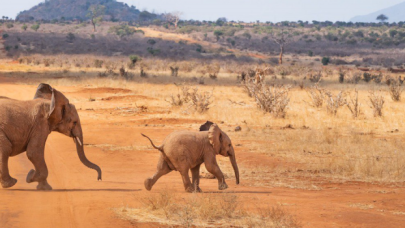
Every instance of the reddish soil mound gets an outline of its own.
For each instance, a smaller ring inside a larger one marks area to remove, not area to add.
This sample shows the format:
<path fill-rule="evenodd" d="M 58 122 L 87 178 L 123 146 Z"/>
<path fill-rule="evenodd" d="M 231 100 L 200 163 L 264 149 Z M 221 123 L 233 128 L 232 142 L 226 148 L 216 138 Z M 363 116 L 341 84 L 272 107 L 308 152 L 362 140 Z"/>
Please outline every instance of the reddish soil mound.
<path fill-rule="evenodd" d="M 107 101 L 112 101 L 129 100 L 136 100 L 140 99 L 147 100 L 158 100 L 155 98 L 149 97 L 141 95 L 129 95 L 125 96 L 114 96 L 103 98 L 100 100 Z"/>

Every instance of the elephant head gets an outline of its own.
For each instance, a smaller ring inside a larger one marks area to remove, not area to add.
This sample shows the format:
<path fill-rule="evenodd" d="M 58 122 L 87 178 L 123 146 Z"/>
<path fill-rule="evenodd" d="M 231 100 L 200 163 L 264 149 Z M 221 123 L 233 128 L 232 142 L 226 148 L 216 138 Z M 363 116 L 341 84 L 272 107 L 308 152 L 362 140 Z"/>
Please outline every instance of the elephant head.
<path fill-rule="evenodd" d="M 89 161 L 85 155 L 84 151 L 83 138 L 83 134 L 79 116 L 76 109 L 74 105 L 69 103 L 69 100 L 60 92 L 53 88 L 47 84 L 40 84 L 37 89 L 34 99 L 41 99 L 51 100 L 48 114 L 48 121 L 49 131 L 56 131 L 70 137 L 72 137 L 76 144 L 77 152 L 81 162 L 86 166 L 97 171 L 98 173 L 98 180 L 102 180 L 102 173 L 100 168 L 95 164 Z"/>
<path fill-rule="evenodd" d="M 201 125 L 200 130 L 201 131 L 208 131 L 208 135 L 209 141 L 214 150 L 216 154 L 221 154 L 222 156 L 229 157 L 235 174 L 236 180 L 236 184 L 239 184 L 239 173 L 238 166 L 237 166 L 235 153 L 231 140 L 226 133 L 225 133 L 215 124 L 209 121 L 208 121 L 203 125 Z"/>

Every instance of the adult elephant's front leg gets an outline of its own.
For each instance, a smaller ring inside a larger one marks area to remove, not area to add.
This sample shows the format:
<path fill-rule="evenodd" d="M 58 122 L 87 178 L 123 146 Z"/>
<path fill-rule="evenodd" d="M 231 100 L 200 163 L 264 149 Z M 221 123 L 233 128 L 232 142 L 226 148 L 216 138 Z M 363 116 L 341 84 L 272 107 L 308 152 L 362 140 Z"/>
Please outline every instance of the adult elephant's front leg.
<path fill-rule="evenodd" d="M 37 190 L 52 190 L 52 187 L 47 183 L 48 171 L 47 166 L 45 162 L 44 155 L 44 149 L 33 148 L 27 147 L 27 155 L 29 159 L 33 164 L 35 168 L 35 170 L 31 170 L 28 174 L 26 179 L 27 183 L 38 182 Z"/>

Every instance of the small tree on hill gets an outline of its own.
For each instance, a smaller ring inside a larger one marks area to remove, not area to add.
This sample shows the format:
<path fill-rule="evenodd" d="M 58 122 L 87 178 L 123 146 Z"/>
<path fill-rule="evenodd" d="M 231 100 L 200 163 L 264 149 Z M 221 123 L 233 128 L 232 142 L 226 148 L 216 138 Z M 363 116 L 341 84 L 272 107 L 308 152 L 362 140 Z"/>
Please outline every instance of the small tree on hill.
<path fill-rule="evenodd" d="M 380 15 L 376 18 L 376 19 L 384 23 L 387 19 L 388 21 L 388 17 L 386 15 L 382 14 Z"/>
<path fill-rule="evenodd" d="M 25 32 L 27 30 L 28 26 L 25 24 L 21 27 Z"/>
<path fill-rule="evenodd" d="M 216 35 L 217 41 L 218 42 L 220 38 L 220 37 L 224 35 L 224 32 L 220 30 L 215 30 L 214 33 L 215 37 Z"/>
<path fill-rule="evenodd" d="M 282 27 L 280 32 L 275 34 L 274 32 L 270 33 L 270 36 L 273 41 L 279 45 L 280 49 L 279 61 L 279 65 L 282 65 L 283 61 L 283 56 L 285 48 L 285 45 L 291 42 L 290 35 L 290 31 L 285 30 L 284 27 Z"/>
<path fill-rule="evenodd" d="M 102 21 L 104 13 L 105 13 L 105 6 L 101 5 L 91 5 L 89 8 L 89 13 L 88 11 L 87 17 L 90 18 L 90 21 L 93 26 L 93 32 L 96 32 L 96 25 Z"/>
<path fill-rule="evenodd" d="M 165 14 L 164 17 L 167 22 L 175 24 L 174 25 L 176 29 L 178 27 L 178 23 L 180 19 L 180 18 L 183 13 L 179 11 L 175 11 L 175 12 Z"/>

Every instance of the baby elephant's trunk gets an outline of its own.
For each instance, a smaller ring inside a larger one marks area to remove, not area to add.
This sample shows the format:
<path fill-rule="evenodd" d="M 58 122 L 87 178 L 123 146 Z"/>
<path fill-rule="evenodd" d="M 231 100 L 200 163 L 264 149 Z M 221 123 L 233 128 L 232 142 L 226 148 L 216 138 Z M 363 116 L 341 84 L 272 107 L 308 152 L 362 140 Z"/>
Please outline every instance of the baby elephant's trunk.
<path fill-rule="evenodd" d="M 239 184 L 239 171 L 236 161 L 235 153 L 234 152 L 232 148 L 232 152 L 229 157 L 230 157 L 230 159 L 232 166 L 234 170 L 236 180 L 236 184 Z"/>

